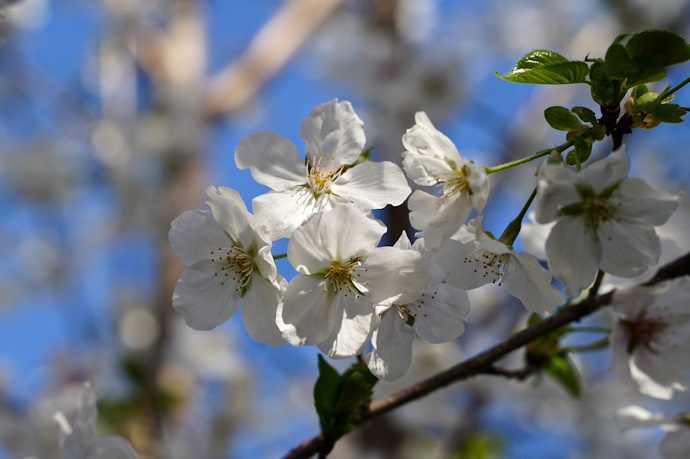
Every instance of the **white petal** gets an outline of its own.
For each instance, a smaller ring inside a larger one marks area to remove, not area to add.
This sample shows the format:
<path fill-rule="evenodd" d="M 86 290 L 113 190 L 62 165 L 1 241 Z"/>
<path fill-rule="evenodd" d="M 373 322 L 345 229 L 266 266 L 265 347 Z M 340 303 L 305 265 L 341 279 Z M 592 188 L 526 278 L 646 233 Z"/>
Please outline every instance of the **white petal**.
<path fill-rule="evenodd" d="M 324 291 L 324 279 L 300 275 L 291 280 L 284 294 L 281 311 L 282 312 L 283 337 L 294 346 L 305 346 L 318 344 L 328 338 L 332 331 L 334 322 L 333 305 L 334 298 Z"/>
<path fill-rule="evenodd" d="M 334 303 L 334 320 L 332 332 L 327 339 L 318 344 L 318 348 L 331 358 L 338 359 L 348 358 L 361 352 L 377 323 L 373 305 L 363 297 L 351 294 L 347 296 L 337 294 Z"/>
<path fill-rule="evenodd" d="M 258 183 L 268 186 L 274 190 L 281 191 L 307 182 L 304 162 L 300 157 L 297 149 L 292 142 L 278 134 L 267 131 L 260 131 L 243 137 L 235 151 L 235 160 L 240 171 L 250 167 L 251 175 Z"/>
<path fill-rule="evenodd" d="M 329 254 L 330 260 L 337 260 L 344 263 L 351 258 L 356 258 L 364 256 L 376 248 L 382 236 L 388 230 L 380 221 L 370 218 L 362 212 L 361 207 L 351 204 L 337 205 L 333 210 L 324 214 L 319 227 L 321 243 L 325 252 Z"/>
<path fill-rule="evenodd" d="M 408 151 L 423 156 L 442 159 L 458 170 L 464 162 L 453 142 L 433 125 L 425 112 L 417 112 L 415 115 L 416 124 L 403 135 L 403 144 Z"/>
<path fill-rule="evenodd" d="M 533 256 L 523 253 L 513 253 L 507 267 L 504 277 L 504 282 L 510 294 L 518 298 L 529 311 L 544 314 L 552 314 L 554 307 L 564 303 L 564 299 L 561 293 L 551 283 L 552 275 L 541 266 Z"/>
<path fill-rule="evenodd" d="M 629 169 L 629 160 L 625 150 L 625 146 L 623 146 L 605 158 L 589 165 L 579 173 L 577 181 L 592 188 L 597 195 L 608 187 L 613 185 L 622 180 L 626 177 Z"/>
<path fill-rule="evenodd" d="M 623 181 L 610 200 L 622 202 L 617 214 L 627 219 L 633 219 L 641 221 L 654 226 L 658 226 L 664 224 L 678 207 L 680 196 L 671 194 L 665 191 L 657 190 L 652 188 L 643 180 L 639 178 L 630 178 Z"/>
<path fill-rule="evenodd" d="M 582 198 L 577 191 L 574 184 L 576 177 L 573 171 L 563 166 L 547 165 L 543 165 L 537 188 L 536 205 L 534 217 L 536 222 L 542 224 L 551 222 L 559 217 L 559 211 L 561 207 L 572 204 L 581 202 Z"/>
<path fill-rule="evenodd" d="M 631 376 L 636 382 L 641 393 L 653 397 L 666 400 L 670 400 L 673 396 L 674 390 L 683 391 L 687 389 L 685 378 L 681 372 L 663 355 L 654 354 L 642 346 L 635 349 L 631 356 L 630 363 Z"/>
<path fill-rule="evenodd" d="M 430 250 L 436 250 L 451 236 L 458 231 L 465 222 L 471 210 L 471 200 L 468 194 L 452 195 L 446 198 L 438 198 L 416 189 L 407 202 L 410 210 L 410 221 L 413 227 L 422 231 L 421 235 L 425 240 L 426 247 Z"/>
<path fill-rule="evenodd" d="M 272 283 L 258 275 L 252 277 L 251 285 L 242 299 L 242 315 L 246 330 L 254 340 L 260 343 L 266 342 L 269 346 L 280 346 L 284 345 L 286 341 L 282 338 L 282 333 L 279 329 L 276 322 L 276 310 L 280 300 L 281 292 L 277 284 Z"/>
<path fill-rule="evenodd" d="M 605 222 L 601 222 L 598 231 L 603 251 L 601 269 L 612 274 L 623 277 L 633 277 L 642 273 L 651 265 L 657 264 L 661 253 L 660 241 L 653 227 L 643 223 L 623 219 L 619 222 L 610 220 Z"/>
<path fill-rule="evenodd" d="M 564 217 L 554 226 L 546 243 L 546 252 L 548 257 L 550 269 L 555 276 L 564 282 L 566 295 L 570 297 L 578 296 L 582 290 L 588 287 L 594 280 L 602 257 L 601 244 L 593 239 L 585 226 L 584 219 L 577 217 Z"/>
<path fill-rule="evenodd" d="M 423 186 L 432 186 L 438 184 L 440 178 L 448 174 L 453 170 L 444 159 L 435 157 L 424 156 L 415 152 L 407 151 L 402 153 L 403 161 L 403 167 L 408 177 L 418 185 Z"/>
<path fill-rule="evenodd" d="M 256 220 L 248 211 L 242 199 L 237 191 L 226 187 L 215 188 L 211 186 L 206 190 L 208 197 L 206 203 L 210 207 L 214 217 L 220 226 L 233 240 L 241 243 L 244 248 L 248 247 L 253 241 Z"/>
<path fill-rule="evenodd" d="M 137 455 L 130 444 L 124 438 L 117 436 L 108 436 L 99 439 L 98 444 L 98 455 L 96 459 L 138 459 Z"/>
<path fill-rule="evenodd" d="M 210 330 L 220 325 L 229 319 L 240 307 L 240 293 L 238 289 L 238 281 L 234 281 L 221 274 L 214 276 L 221 271 L 218 262 L 212 262 L 208 259 L 196 263 L 186 269 L 182 274 L 175 288 L 173 299 L 173 307 L 184 315 L 185 323 L 195 330 Z"/>
<path fill-rule="evenodd" d="M 216 250 L 220 247 L 227 247 L 232 242 L 216 221 L 210 211 L 194 210 L 185 212 L 179 216 L 172 222 L 169 238 L 173 250 L 184 264 L 188 266 L 205 259 L 210 259 L 212 256 L 211 252 Z"/>
<path fill-rule="evenodd" d="M 488 199 L 490 188 L 488 176 L 483 168 L 469 162 L 464 165 L 466 171 L 466 175 L 468 183 L 472 192 L 472 197 L 473 207 L 479 212 L 483 212 Z"/>
<path fill-rule="evenodd" d="M 62 459 L 87 459 L 96 458 L 98 453 L 97 445 L 98 439 L 98 434 L 95 425 L 90 423 L 77 423 L 74 427 L 71 434 L 67 437 L 62 445 Z"/>
<path fill-rule="evenodd" d="M 629 356 L 627 349 L 630 336 L 628 330 L 624 327 L 620 321 L 620 316 L 613 313 L 607 309 L 605 309 L 605 314 L 611 325 L 611 333 L 609 336 L 609 344 L 612 352 L 611 361 L 611 371 L 618 371 L 628 366 L 629 360 Z"/>
<path fill-rule="evenodd" d="M 668 432 L 659 445 L 659 453 L 662 459 L 687 459 L 690 455 L 690 428 L 684 424 L 679 424 L 677 430 Z"/>
<path fill-rule="evenodd" d="M 328 253 L 324 250 L 321 238 L 321 221 L 324 215 L 322 212 L 314 215 L 301 226 L 294 231 L 292 236 L 288 243 L 287 250 L 287 258 L 295 269 L 301 273 L 306 274 L 311 274 L 328 268 L 331 263 L 331 259 Z"/>
<path fill-rule="evenodd" d="M 335 157 L 338 164 L 352 164 L 357 160 L 364 148 L 365 142 L 365 136 L 361 119 L 356 115 L 349 101 L 339 102 L 335 99 L 329 102 L 315 106 L 310 114 L 303 119 L 300 136 L 307 143 L 306 150 L 308 155 L 315 153 L 329 157 Z"/>
<path fill-rule="evenodd" d="M 618 410 L 615 419 L 618 429 L 623 432 L 633 428 L 639 428 L 656 426 L 664 422 L 664 416 L 660 414 L 655 414 L 641 407 L 635 405 L 631 405 Z"/>
<path fill-rule="evenodd" d="M 555 223 L 542 224 L 527 222 L 523 222 L 519 236 L 521 244 L 525 252 L 529 253 L 541 260 L 546 260 L 547 258 L 545 248 L 545 243 Z M 535 214 L 533 210 L 528 215 L 531 221 L 535 221 Z"/>
<path fill-rule="evenodd" d="M 419 299 L 406 305 L 415 319 L 414 326 L 416 333 L 426 341 L 433 344 L 445 343 L 454 340 L 463 333 L 466 320 L 464 319 L 470 310 L 469 298 L 466 292 L 442 283 L 433 286 L 423 293 Z"/>
<path fill-rule="evenodd" d="M 397 206 L 403 203 L 411 192 L 404 174 L 396 164 L 387 161 L 381 162 L 369 162 L 360 163 L 355 167 L 349 169 L 336 180 L 331 187 L 331 191 L 335 194 L 351 201 L 365 204 L 370 209 L 379 209 L 389 205 Z"/>
<path fill-rule="evenodd" d="M 380 325 L 374 332 L 372 339 L 373 350 L 367 357 L 367 364 L 370 370 L 376 377 L 389 381 L 394 381 L 405 375 L 410 368 L 412 356 L 412 344 L 415 339 L 415 330 L 400 317 L 394 308 L 382 314 Z"/>
<path fill-rule="evenodd" d="M 258 224 L 266 226 L 270 234 L 271 241 L 286 237 L 290 237 L 295 229 L 301 225 L 308 217 L 323 210 L 330 210 L 331 206 L 326 195 L 322 195 L 318 201 L 314 197 L 314 193 L 308 188 L 302 186 L 279 192 L 270 191 L 253 199 L 252 203 Z"/>
<path fill-rule="evenodd" d="M 470 290 L 487 284 L 493 281 L 493 278 L 484 275 L 482 261 L 477 261 L 474 259 L 477 252 L 483 253 L 481 246 L 477 240 L 464 243 L 454 240 L 450 240 L 442 246 L 442 248 L 434 258 L 435 265 L 446 275 L 445 281 L 453 287 L 463 290 Z"/>
<path fill-rule="evenodd" d="M 429 262 L 421 253 L 410 250 L 402 250 L 391 247 L 380 247 L 373 250 L 360 266 L 353 270 L 353 278 L 365 285 L 369 291 L 366 297 L 373 303 L 387 303 L 404 304 L 416 300 L 429 285 L 431 278 L 429 271 Z"/>
<path fill-rule="evenodd" d="M 400 236 L 399 238 L 393 246 L 394 247 L 403 250 L 413 250 L 413 247 L 411 242 L 410 241 L 406 231 L 403 231 Z"/>

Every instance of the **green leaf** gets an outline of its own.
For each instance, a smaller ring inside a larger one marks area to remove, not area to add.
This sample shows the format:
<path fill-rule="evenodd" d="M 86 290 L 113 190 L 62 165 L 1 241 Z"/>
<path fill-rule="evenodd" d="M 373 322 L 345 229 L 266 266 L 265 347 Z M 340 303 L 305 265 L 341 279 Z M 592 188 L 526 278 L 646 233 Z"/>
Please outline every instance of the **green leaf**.
<path fill-rule="evenodd" d="M 628 78 L 633 76 L 640 72 L 640 68 L 636 62 L 631 58 L 625 47 L 619 44 L 612 44 L 607 51 L 604 64 L 606 73 L 611 77 L 616 78 Z"/>
<path fill-rule="evenodd" d="M 684 38 L 673 32 L 665 30 L 646 30 L 633 35 L 626 44 L 626 48 L 630 56 L 635 59 L 639 58 L 648 59 L 660 67 L 666 67 L 690 60 L 690 48 Z"/>
<path fill-rule="evenodd" d="M 567 153 L 566 160 L 567 164 L 572 165 L 576 165 L 578 161 L 577 158 L 579 158 L 579 163 L 582 165 L 589 157 L 591 153 L 592 147 L 592 141 L 591 137 L 584 139 L 580 136 L 573 137 L 574 143 L 574 150 Z"/>
<path fill-rule="evenodd" d="M 632 97 L 636 100 L 640 98 L 643 95 L 649 92 L 649 91 L 646 85 L 642 84 L 641 85 L 635 86 L 632 92 L 631 97 Z"/>
<path fill-rule="evenodd" d="M 589 67 L 585 62 L 579 61 L 570 61 L 557 53 L 546 50 L 535 50 L 524 56 L 514 67 L 508 74 L 504 75 L 495 72 L 497 76 L 507 81 L 519 83 L 542 84 L 561 84 L 584 83 L 589 72 Z"/>
<path fill-rule="evenodd" d="M 567 356 L 567 352 L 563 351 L 551 357 L 545 367 L 547 373 L 551 379 L 558 383 L 573 397 L 579 397 L 582 391 L 580 374 L 571 359 Z"/>
<path fill-rule="evenodd" d="M 651 120 L 668 123 L 683 123 L 682 115 L 683 117 L 687 112 L 677 104 L 661 104 L 645 117 L 645 121 Z"/>
<path fill-rule="evenodd" d="M 328 431 L 330 422 L 339 398 L 342 383 L 340 374 L 331 366 L 327 363 L 323 357 L 319 354 L 318 359 L 319 376 L 314 387 L 314 397 L 315 407 L 320 420 L 321 428 L 324 432 Z"/>
<path fill-rule="evenodd" d="M 608 105 L 614 103 L 614 86 L 612 81 L 605 69 L 605 64 L 597 62 L 592 64 L 589 74 L 589 78 L 591 83 L 591 93 L 593 98 L 596 102 L 604 105 Z"/>
<path fill-rule="evenodd" d="M 357 363 L 352 365 L 342 376 L 319 355 L 319 376 L 314 387 L 314 398 L 316 410 L 319 417 L 322 433 L 335 441 L 354 428 L 349 421 L 357 409 L 369 400 L 373 392 L 373 387 L 378 380 L 371 373 L 365 364 Z"/>
<path fill-rule="evenodd" d="M 582 121 L 590 123 L 595 124 L 597 123 L 597 119 L 595 113 L 590 109 L 585 107 L 577 106 L 571 109 L 571 112 L 575 113 Z"/>
<path fill-rule="evenodd" d="M 575 115 L 565 107 L 558 106 L 554 106 L 546 109 L 544 113 L 545 118 L 548 124 L 555 129 L 563 131 L 569 131 L 582 132 L 588 129 L 583 125 Z"/>

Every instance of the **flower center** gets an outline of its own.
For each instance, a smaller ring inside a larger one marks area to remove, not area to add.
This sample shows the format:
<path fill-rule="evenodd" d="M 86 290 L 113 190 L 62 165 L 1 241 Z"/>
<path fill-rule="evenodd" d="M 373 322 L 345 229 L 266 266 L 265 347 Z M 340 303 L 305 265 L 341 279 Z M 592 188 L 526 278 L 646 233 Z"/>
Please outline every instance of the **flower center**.
<path fill-rule="evenodd" d="M 509 263 L 510 257 L 508 253 L 500 255 L 487 251 L 486 249 L 480 248 L 469 256 L 463 259 L 463 263 L 468 263 L 472 265 L 470 268 L 474 270 L 474 273 L 481 274 L 482 277 L 491 279 L 492 283 L 498 282 L 498 286 L 502 285 L 502 279 L 505 273 Z"/>
<path fill-rule="evenodd" d="M 307 185 L 313 192 L 316 199 L 322 194 L 330 192 L 330 187 L 345 170 L 345 165 L 336 165 L 335 161 L 335 157 L 331 157 L 330 164 L 325 158 L 325 154 L 321 154 L 318 158 L 316 152 L 311 159 L 307 156 L 305 165 L 307 178 Z"/>
<path fill-rule="evenodd" d="M 218 269 L 213 275 L 221 279 L 221 285 L 229 285 L 235 287 L 236 292 L 242 292 L 243 295 L 251 280 L 251 275 L 255 267 L 253 251 L 246 251 L 237 245 L 232 245 L 228 248 L 220 248 L 216 251 L 211 251 L 211 261 L 217 263 Z"/>
<path fill-rule="evenodd" d="M 347 262 L 333 261 L 327 269 L 319 274 L 323 274 L 325 282 L 324 291 L 335 293 L 341 293 L 348 297 L 348 292 L 357 295 L 365 295 L 362 291 L 363 284 L 368 284 L 368 281 L 360 281 L 356 278 L 361 277 L 361 273 L 356 272 L 361 265 L 360 258 L 350 258 Z M 368 268 L 363 271 L 368 273 Z"/>
<path fill-rule="evenodd" d="M 472 191 L 465 172 L 465 166 L 460 170 L 454 170 L 444 174 L 438 179 L 444 182 L 442 198 L 447 198 L 454 195 L 467 193 L 471 195 Z"/>
<path fill-rule="evenodd" d="M 659 352 L 659 347 L 665 347 L 671 344 L 674 331 L 669 329 L 669 321 L 664 317 L 663 313 L 658 317 L 650 317 L 649 310 L 646 310 L 636 318 L 632 320 L 621 320 L 622 325 L 627 329 L 629 335 L 627 347 L 627 352 L 631 355 L 638 345 L 643 345 L 655 353 Z"/>

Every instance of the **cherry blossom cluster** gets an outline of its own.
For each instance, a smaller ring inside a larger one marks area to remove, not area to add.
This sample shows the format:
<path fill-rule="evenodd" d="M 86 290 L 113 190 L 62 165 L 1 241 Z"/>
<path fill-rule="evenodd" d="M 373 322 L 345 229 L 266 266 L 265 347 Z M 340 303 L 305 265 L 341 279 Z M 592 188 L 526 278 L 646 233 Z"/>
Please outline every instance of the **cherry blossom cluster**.
<path fill-rule="evenodd" d="M 470 306 L 466 291 L 488 284 L 504 285 L 529 311 L 549 315 L 566 300 L 552 282 L 554 276 L 562 281 L 567 296 L 576 297 L 590 286 L 599 270 L 631 278 L 658 262 L 661 245 L 653 227 L 663 224 L 677 207 L 679 197 L 652 188 L 639 178 L 627 178 L 629 163 L 624 147 L 577 172 L 562 162 L 541 164 L 536 185 L 536 220 L 540 223 L 555 222 L 546 242 L 549 272 L 530 254 L 517 252 L 513 247 L 525 209 L 498 239 L 483 229 L 483 214 L 489 198 L 489 170 L 462 157 L 451 140 L 435 128 L 424 111 L 416 113 L 415 124 L 403 136 L 402 169 L 394 163 L 362 160 L 365 143 L 363 124 L 349 102 L 336 100 L 316 106 L 302 122 L 301 137 L 306 144 L 304 158 L 288 139 L 264 130 L 242 138 L 234 156 L 239 169 L 249 169 L 254 179 L 272 190 L 252 200 L 253 214 L 248 211 L 237 190 L 208 187 L 206 202 L 211 210 L 186 211 L 173 222 L 169 242 L 187 267 L 177 284 L 172 303 L 193 329 L 206 330 L 218 327 L 241 308 L 246 331 L 257 341 L 277 346 L 287 343 L 297 346 L 315 345 L 329 357 L 339 359 L 363 353 L 371 342 L 367 363 L 374 375 L 392 381 L 404 375 L 410 366 L 413 340 L 418 336 L 433 344 L 455 340 L 463 331 Z M 393 247 L 378 246 L 387 226 L 372 215 L 371 210 L 400 205 L 407 200 L 411 224 L 418 232 L 412 244 L 404 233 Z M 287 258 L 299 274 L 288 282 L 278 273 L 271 250 L 272 241 L 288 237 Z M 642 325 L 623 325 L 629 340 L 645 340 L 653 333 Z M 642 361 L 653 356 L 638 352 L 634 368 L 644 368 Z M 637 318 L 619 320 L 620 324 L 632 324 Z M 418 186 L 413 193 L 407 179 Z M 473 209 L 478 215 L 468 222 Z"/>

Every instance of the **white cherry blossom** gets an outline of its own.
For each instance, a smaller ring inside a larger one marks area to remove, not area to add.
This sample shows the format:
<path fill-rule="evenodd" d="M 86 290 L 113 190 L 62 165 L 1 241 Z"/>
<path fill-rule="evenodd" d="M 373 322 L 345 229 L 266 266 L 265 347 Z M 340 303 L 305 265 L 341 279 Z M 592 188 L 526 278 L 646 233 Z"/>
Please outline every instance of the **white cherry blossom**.
<path fill-rule="evenodd" d="M 118 436 L 111 436 L 99 437 L 96 424 L 98 416 L 96 402 L 96 395 L 87 381 L 78 403 L 78 413 L 73 427 L 60 410 L 53 416 L 60 428 L 61 444 L 61 459 L 138 459 L 137 455 L 127 440 Z"/>
<path fill-rule="evenodd" d="M 380 317 L 380 324 L 373 334 L 372 341 L 373 351 L 367 356 L 367 364 L 372 373 L 379 378 L 389 381 L 394 381 L 405 375 L 410 367 L 412 359 L 412 345 L 417 335 L 429 343 L 436 344 L 446 343 L 455 339 L 463 333 L 465 325 L 465 316 L 469 313 L 470 305 L 467 293 L 443 283 L 443 276 L 435 267 L 430 266 L 431 284 L 418 299 L 406 304 L 380 304 L 376 306 L 376 312 Z M 430 259 L 431 253 L 424 248 L 424 239 L 417 239 L 413 246 L 404 232 L 394 246 L 404 250 L 415 250 Z"/>
<path fill-rule="evenodd" d="M 565 283 L 567 296 L 576 296 L 591 284 L 599 269 L 621 277 L 633 277 L 642 273 L 651 265 L 658 263 L 660 252 L 660 241 L 653 227 L 663 224 L 677 208 L 679 197 L 652 188 L 641 178 L 626 178 L 629 167 L 628 157 L 623 146 L 606 158 L 590 165 L 579 172 L 564 166 L 543 164 L 540 170 L 535 218 L 538 223 L 546 223 L 557 220 L 546 242 L 546 251 L 550 267 L 554 274 Z"/>
<path fill-rule="evenodd" d="M 249 212 L 237 191 L 223 187 L 217 189 L 211 186 L 207 190 L 207 203 L 212 211 L 195 210 L 185 212 L 173 221 L 169 236 L 173 250 L 187 266 L 176 286 L 173 298 L 173 307 L 183 314 L 187 324 L 197 330 L 210 330 L 222 324 L 238 311 L 241 303 L 245 327 L 254 340 L 276 346 L 286 344 L 275 322 L 276 309 L 284 288 L 281 288 L 282 277 L 278 274 L 271 252 L 271 243 L 265 228 L 257 225 L 254 217 Z"/>
<path fill-rule="evenodd" d="M 651 287 L 635 287 L 615 293 L 612 306 L 619 314 L 615 315 L 609 314 L 609 319 L 612 323 L 612 332 L 610 338 L 612 353 L 612 367 L 617 370 L 629 363 L 631 374 L 641 392 L 652 397 L 663 399 L 671 399 L 675 391 L 683 391 L 687 389 L 687 384 L 681 370 L 690 369 L 690 310 L 687 306 L 690 295 L 690 279 L 681 278 Z"/>
<path fill-rule="evenodd" d="M 663 459 L 687 459 L 690 455 L 690 413 L 653 413 L 641 407 L 632 405 L 621 409 L 617 412 L 616 421 L 618 428 L 622 431 L 626 431 L 633 428 L 640 428 L 660 426 L 667 433 L 661 441 L 658 448 L 659 456 Z"/>
<path fill-rule="evenodd" d="M 554 307 L 564 302 L 563 296 L 551 283 L 552 275 L 539 264 L 535 257 L 529 254 L 516 252 L 512 247 L 492 238 L 484 232 L 482 226 L 483 216 L 478 216 L 467 224 L 468 231 L 474 230 L 474 239 L 463 242 L 454 238 L 460 238 L 463 232 L 446 242 L 435 257 L 435 262 L 446 276 L 446 283 L 466 291 L 491 283 L 501 285 L 505 283 L 509 293 L 519 299 L 528 310 L 543 314 L 551 314 Z"/>
<path fill-rule="evenodd" d="M 362 123 L 349 102 L 335 100 L 317 105 L 302 123 L 301 137 L 306 143 L 306 159 L 301 159 L 297 149 L 290 141 L 279 135 L 268 131 L 262 131 L 243 137 L 235 153 L 235 160 L 240 169 L 250 168 L 254 180 L 274 190 L 253 199 L 253 209 L 259 223 L 267 226 L 272 240 L 288 237 L 308 217 L 316 212 L 331 210 L 336 204 L 352 202 L 359 203 L 370 209 L 380 209 L 389 204 L 395 206 L 402 204 L 411 192 L 402 170 L 392 162 L 375 162 L 367 161 L 350 168 L 357 160 L 365 147 L 365 137 Z"/>
<path fill-rule="evenodd" d="M 290 282 L 278 310 L 277 321 L 287 340 L 295 346 L 316 345 L 331 358 L 346 358 L 362 351 L 378 322 L 372 303 L 407 303 L 417 299 L 430 283 L 429 263 L 419 252 L 391 247 L 376 247 L 386 228 L 382 223 L 366 216 L 356 204 L 342 204 L 330 211 L 314 215 L 295 231 L 288 245 L 288 259 L 300 274 Z"/>
<path fill-rule="evenodd" d="M 415 229 L 421 230 L 421 235 L 426 241 L 426 246 L 430 249 L 435 250 L 464 224 L 472 207 L 482 213 L 487 201 L 489 192 L 488 177 L 484 169 L 461 157 L 456 147 L 450 139 L 436 129 L 425 112 L 417 112 L 415 116 L 416 124 L 403 135 L 403 143 L 407 151 L 403 152 L 403 166 L 409 178 L 421 186 L 443 185 L 441 197 L 417 189 L 407 201 L 410 212 L 410 222 Z"/>

